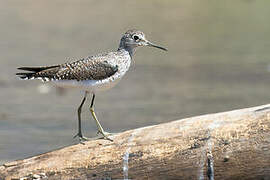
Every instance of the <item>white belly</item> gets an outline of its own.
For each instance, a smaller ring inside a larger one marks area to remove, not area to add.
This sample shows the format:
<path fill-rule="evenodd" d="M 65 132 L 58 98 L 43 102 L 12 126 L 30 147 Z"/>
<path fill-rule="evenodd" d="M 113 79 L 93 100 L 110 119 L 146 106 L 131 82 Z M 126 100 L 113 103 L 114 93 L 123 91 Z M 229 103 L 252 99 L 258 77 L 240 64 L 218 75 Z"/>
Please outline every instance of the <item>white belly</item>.
<path fill-rule="evenodd" d="M 95 93 L 100 91 L 104 91 L 109 89 L 115 86 L 120 80 L 120 78 L 113 80 L 110 78 L 108 78 L 104 80 L 86 80 L 82 81 L 70 80 L 65 80 L 53 81 L 54 84 L 60 87 L 67 88 L 74 88 L 90 92 L 91 93 Z"/>

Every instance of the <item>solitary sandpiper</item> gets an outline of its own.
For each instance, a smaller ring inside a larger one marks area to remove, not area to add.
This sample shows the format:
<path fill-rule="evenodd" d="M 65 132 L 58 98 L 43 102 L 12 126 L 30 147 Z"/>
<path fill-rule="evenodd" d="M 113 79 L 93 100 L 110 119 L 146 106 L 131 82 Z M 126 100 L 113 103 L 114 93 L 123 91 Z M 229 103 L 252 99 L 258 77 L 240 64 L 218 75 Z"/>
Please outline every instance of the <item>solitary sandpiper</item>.
<path fill-rule="evenodd" d="M 49 66 L 31 67 L 20 67 L 19 70 L 23 70 L 27 72 L 23 72 L 15 73 L 22 79 L 40 79 L 43 81 L 49 81 L 60 87 L 69 88 L 76 88 L 85 91 L 85 93 L 81 103 L 78 109 L 78 133 L 73 137 L 79 137 L 80 141 L 87 140 L 82 134 L 81 127 L 81 109 L 89 93 L 92 94 L 92 98 L 90 107 L 90 111 L 97 125 L 98 131 L 103 137 L 105 139 L 112 141 L 109 137 L 110 133 L 104 131 L 103 128 L 97 118 L 93 108 L 96 92 L 97 92 L 109 89 L 116 85 L 128 70 L 136 48 L 142 46 L 149 46 L 161 49 L 167 51 L 167 49 L 154 44 L 147 40 L 143 32 L 136 30 L 128 30 L 121 38 L 119 47 L 117 51 L 87 57 L 68 63 Z"/>

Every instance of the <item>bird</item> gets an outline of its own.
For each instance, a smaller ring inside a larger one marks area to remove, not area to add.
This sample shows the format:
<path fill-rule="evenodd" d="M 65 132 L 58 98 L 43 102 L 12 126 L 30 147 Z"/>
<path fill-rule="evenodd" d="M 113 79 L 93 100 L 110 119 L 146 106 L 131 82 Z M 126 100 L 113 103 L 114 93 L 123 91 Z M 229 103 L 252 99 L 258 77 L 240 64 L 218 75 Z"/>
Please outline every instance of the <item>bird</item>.
<path fill-rule="evenodd" d="M 114 141 L 109 136 L 113 134 L 105 131 L 98 120 L 94 110 L 94 104 L 96 93 L 107 90 L 115 86 L 128 70 L 133 59 L 135 51 L 138 47 L 147 46 L 157 48 L 166 51 L 168 50 L 147 40 L 144 33 L 139 30 L 132 29 L 127 31 L 122 35 L 118 49 L 114 51 L 86 57 L 70 62 L 55 65 L 31 67 L 22 67 L 16 68 L 22 71 L 15 74 L 23 80 L 35 79 L 39 79 L 45 82 L 49 82 L 59 87 L 66 88 L 75 88 L 84 91 L 84 96 L 77 110 L 78 122 L 78 133 L 74 137 L 79 137 L 80 142 L 89 139 L 82 135 L 81 114 L 82 108 L 89 94 L 91 94 L 92 98 L 90 106 L 90 111 L 98 130 L 97 134 L 101 134 L 103 139 Z"/>

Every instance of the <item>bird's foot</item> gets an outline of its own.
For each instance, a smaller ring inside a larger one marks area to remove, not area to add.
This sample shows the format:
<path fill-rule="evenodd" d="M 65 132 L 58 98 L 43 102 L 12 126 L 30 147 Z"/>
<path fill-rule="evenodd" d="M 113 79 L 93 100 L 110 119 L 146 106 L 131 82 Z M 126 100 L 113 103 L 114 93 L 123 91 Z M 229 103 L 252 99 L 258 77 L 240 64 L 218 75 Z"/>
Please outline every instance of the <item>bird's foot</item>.
<path fill-rule="evenodd" d="M 83 136 L 81 132 L 78 132 L 73 138 L 79 137 L 79 140 L 82 144 L 83 142 L 88 140 L 88 138 Z"/>
<path fill-rule="evenodd" d="M 97 134 L 99 135 L 99 134 L 103 136 L 100 138 L 111 141 L 112 142 L 114 141 L 110 138 L 108 137 L 113 135 L 116 133 L 110 133 L 103 130 L 98 130 Z"/>

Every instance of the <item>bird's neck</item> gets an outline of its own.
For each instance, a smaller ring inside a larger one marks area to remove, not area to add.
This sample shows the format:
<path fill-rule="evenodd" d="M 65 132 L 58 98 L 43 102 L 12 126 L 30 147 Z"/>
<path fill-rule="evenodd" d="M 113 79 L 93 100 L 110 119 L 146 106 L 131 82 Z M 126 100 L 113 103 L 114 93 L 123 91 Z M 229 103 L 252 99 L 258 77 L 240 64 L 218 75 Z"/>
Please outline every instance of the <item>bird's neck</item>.
<path fill-rule="evenodd" d="M 135 52 L 135 48 L 130 46 L 125 46 L 120 44 L 119 49 L 118 47 L 118 51 L 123 50 L 127 51 L 131 57 L 132 58 Z"/>

